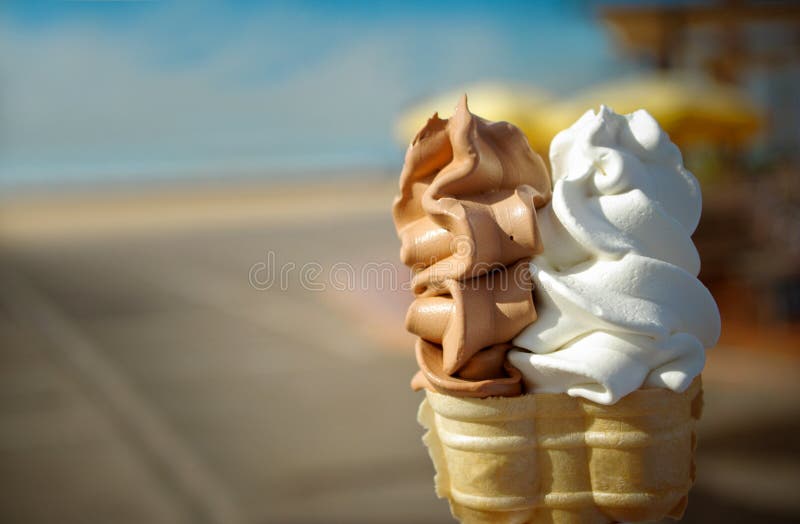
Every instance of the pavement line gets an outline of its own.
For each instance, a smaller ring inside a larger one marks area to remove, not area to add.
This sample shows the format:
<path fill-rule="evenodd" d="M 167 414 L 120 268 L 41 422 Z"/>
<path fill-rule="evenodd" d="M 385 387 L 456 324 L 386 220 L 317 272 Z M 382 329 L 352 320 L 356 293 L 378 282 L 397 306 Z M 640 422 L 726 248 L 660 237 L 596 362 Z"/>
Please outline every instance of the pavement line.
<path fill-rule="evenodd" d="M 4 292 L 0 296 L 17 320 L 30 325 L 51 344 L 47 344 L 49 356 L 71 372 L 89 391 L 91 400 L 95 402 L 121 431 L 123 438 L 130 440 L 134 451 L 144 456 L 143 462 L 155 470 L 155 475 L 173 489 L 176 502 L 189 510 L 190 522 L 205 522 L 213 524 L 237 524 L 245 521 L 232 495 L 220 480 L 190 451 L 190 447 L 180 438 L 152 405 L 138 393 L 128 380 L 81 331 L 78 327 L 65 316 L 53 302 L 40 293 L 21 273 L 8 269 L 3 271 L 2 279 Z"/>

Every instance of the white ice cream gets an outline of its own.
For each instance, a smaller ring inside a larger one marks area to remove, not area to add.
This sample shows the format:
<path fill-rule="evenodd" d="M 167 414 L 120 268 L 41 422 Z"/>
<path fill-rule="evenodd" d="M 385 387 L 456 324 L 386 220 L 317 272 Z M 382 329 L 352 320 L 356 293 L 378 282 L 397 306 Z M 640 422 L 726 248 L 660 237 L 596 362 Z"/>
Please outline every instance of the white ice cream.
<path fill-rule="evenodd" d="M 554 185 L 552 203 L 537 213 L 545 251 L 531 262 L 538 318 L 513 340 L 518 348 L 509 353 L 510 362 L 522 372 L 528 392 L 564 392 L 608 405 L 640 387 L 660 387 L 683 392 L 704 367 L 705 349 L 714 346 L 720 334 L 720 316 L 712 296 L 696 277 L 700 267 L 699 257 L 690 237 L 699 221 L 702 200 L 696 178 L 684 168 L 680 152 L 650 115 L 642 110 L 623 117 L 603 106 L 597 114 L 589 110 L 573 126 L 554 137 L 550 152 Z"/>

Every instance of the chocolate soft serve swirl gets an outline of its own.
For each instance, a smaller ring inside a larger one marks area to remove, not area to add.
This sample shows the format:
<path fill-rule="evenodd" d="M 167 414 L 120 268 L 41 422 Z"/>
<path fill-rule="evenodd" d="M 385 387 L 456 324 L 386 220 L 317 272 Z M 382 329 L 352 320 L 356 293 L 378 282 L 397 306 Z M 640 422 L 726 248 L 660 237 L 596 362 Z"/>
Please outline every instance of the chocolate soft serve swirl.
<path fill-rule="evenodd" d="M 420 371 L 411 383 L 415 389 L 428 388 L 458 396 L 513 396 L 521 393 L 520 375 L 506 360 L 507 342 L 536 318 L 527 266 L 531 257 L 541 252 L 542 246 L 536 223 L 536 210 L 550 200 L 550 180 L 541 158 L 532 151 L 523 133 L 511 124 L 490 122 L 469 113 L 466 96 L 459 101 L 452 119 L 443 120 L 436 113 L 415 137 L 408 149 L 393 210 L 394 220 L 402 243 L 401 258 L 413 270 L 412 285 L 417 298 L 409 309 L 406 321 L 407 329 L 420 337 L 416 350 Z"/>

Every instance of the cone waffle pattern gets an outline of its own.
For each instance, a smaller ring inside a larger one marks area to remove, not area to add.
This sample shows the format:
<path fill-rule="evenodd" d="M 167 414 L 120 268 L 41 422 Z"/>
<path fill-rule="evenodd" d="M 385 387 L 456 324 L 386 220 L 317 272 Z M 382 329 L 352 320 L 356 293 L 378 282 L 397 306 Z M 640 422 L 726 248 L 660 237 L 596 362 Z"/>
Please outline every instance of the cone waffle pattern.
<path fill-rule="evenodd" d="M 462 398 L 427 391 L 419 411 L 419 421 L 428 431 L 424 437 L 437 472 L 435 480 L 437 496 L 449 499 L 453 515 L 464 523 L 531 523 L 584 524 L 657 520 L 665 517 L 680 518 L 685 508 L 688 492 L 694 480 L 695 424 L 702 411 L 702 389 L 699 376 L 686 391 L 680 394 L 664 389 L 641 389 L 608 406 L 561 394 L 531 394 L 518 397 Z"/>

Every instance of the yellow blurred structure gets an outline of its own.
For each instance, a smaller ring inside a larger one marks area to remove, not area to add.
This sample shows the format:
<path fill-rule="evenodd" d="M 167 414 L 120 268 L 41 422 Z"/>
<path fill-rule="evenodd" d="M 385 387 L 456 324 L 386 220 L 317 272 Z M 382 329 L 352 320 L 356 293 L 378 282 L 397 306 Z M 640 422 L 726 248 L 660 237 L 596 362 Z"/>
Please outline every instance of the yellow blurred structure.
<path fill-rule="evenodd" d="M 530 139 L 536 136 L 538 131 L 535 127 L 539 115 L 554 101 L 552 96 L 545 91 L 534 87 L 517 86 L 500 83 L 480 83 L 437 95 L 413 106 L 400 116 L 396 124 L 396 136 L 401 143 L 408 143 L 431 116 L 437 112 L 441 118 L 450 118 L 457 102 L 463 93 L 467 93 L 470 110 L 481 117 L 494 121 L 507 121 L 519 127 Z M 548 139 L 544 152 L 549 145 Z"/>
<path fill-rule="evenodd" d="M 700 142 L 716 144 L 739 145 L 748 141 L 760 130 L 762 123 L 761 112 L 741 91 L 733 87 L 681 73 L 655 73 L 637 76 L 590 87 L 567 99 L 557 100 L 538 89 L 506 86 L 499 84 L 484 84 L 465 89 L 469 97 L 470 109 L 475 113 L 490 120 L 504 120 L 513 123 L 525 132 L 533 149 L 546 156 L 552 138 L 560 131 L 570 126 L 588 109 L 596 109 L 603 103 L 619 113 L 627 113 L 644 108 L 653 115 L 673 140 L 681 147 Z M 443 117 L 449 116 L 461 91 L 438 96 L 409 109 L 398 121 L 397 134 L 406 143 L 435 111 Z"/>
<path fill-rule="evenodd" d="M 539 117 L 538 129 L 551 139 L 558 131 L 572 125 L 587 109 L 596 109 L 602 104 L 609 106 L 619 113 L 629 113 L 639 109 L 645 109 L 652 115 L 679 146 L 701 143 L 740 145 L 751 139 L 762 127 L 762 119 L 760 110 L 737 88 L 692 75 L 679 73 L 653 73 L 610 82 L 588 88 L 565 100 L 548 107 Z"/>

